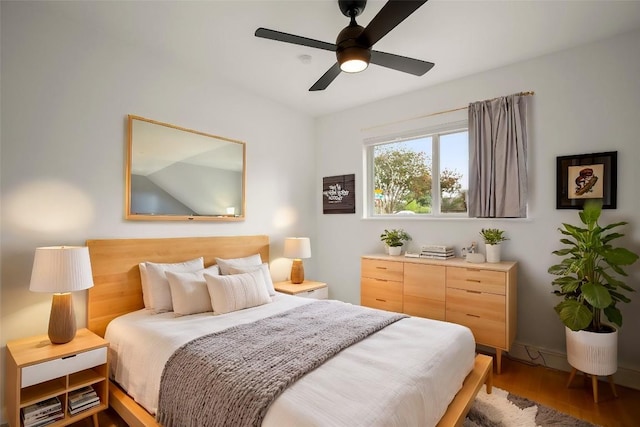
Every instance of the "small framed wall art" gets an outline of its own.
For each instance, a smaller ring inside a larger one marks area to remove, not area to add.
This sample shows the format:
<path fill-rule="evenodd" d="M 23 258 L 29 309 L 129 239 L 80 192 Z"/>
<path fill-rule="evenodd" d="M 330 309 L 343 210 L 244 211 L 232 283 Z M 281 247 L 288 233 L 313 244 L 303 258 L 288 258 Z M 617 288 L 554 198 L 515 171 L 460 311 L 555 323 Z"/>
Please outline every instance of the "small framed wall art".
<path fill-rule="evenodd" d="M 557 209 L 581 209 L 586 199 L 601 199 L 603 209 L 615 209 L 617 193 L 617 151 L 566 156 L 557 157 Z"/>
<path fill-rule="evenodd" d="M 323 214 L 334 214 L 355 213 L 355 174 L 342 175 L 323 178 L 323 187 L 322 191 L 323 205 Z"/>

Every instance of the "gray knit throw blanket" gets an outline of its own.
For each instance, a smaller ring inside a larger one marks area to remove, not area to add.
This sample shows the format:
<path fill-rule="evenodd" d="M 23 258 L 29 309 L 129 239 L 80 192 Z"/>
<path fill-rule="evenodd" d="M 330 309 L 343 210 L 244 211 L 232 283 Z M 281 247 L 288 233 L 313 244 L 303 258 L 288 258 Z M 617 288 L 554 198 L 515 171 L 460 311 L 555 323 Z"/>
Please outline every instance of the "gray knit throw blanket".
<path fill-rule="evenodd" d="M 195 339 L 179 348 L 170 358 L 165 366 L 161 380 L 157 421 L 165 427 L 225 427 L 260 426 L 272 402 L 291 384 L 342 350 L 375 332 L 407 316 L 333 301 L 322 300 L 310 303 L 255 322 L 240 325 Z"/>

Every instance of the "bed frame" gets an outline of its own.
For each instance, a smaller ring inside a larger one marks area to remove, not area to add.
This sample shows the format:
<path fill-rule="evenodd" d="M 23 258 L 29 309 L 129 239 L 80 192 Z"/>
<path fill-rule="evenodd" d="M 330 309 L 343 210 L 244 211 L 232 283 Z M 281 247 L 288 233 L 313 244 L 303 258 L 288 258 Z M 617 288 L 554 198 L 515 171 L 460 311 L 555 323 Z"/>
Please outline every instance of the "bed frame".
<path fill-rule="evenodd" d="M 178 262 L 203 256 L 206 267 L 215 263 L 215 258 L 237 258 L 259 253 L 263 260 L 269 260 L 269 237 L 264 235 L 236 236 L 135 239 L 107 239 L 87 241 L 93 270 L 94 286 L 88 290 L 87 311 L 87 328 L 102 337 L 109 322 L 115 317 L 144 308 L 138 264 L 145 261 L 160 262 Z M 438 425 L 440 427 L 461 426 L 480 388 L 485 383 L 490 394 L 492 383 L 492 357 L 477 354 L 474 367 Z M 159 426 L 154 417 L 139 405 L 114 382 L 110 382 L 109 391 L 109 404 L 123 419 L 130 427 Z"/>

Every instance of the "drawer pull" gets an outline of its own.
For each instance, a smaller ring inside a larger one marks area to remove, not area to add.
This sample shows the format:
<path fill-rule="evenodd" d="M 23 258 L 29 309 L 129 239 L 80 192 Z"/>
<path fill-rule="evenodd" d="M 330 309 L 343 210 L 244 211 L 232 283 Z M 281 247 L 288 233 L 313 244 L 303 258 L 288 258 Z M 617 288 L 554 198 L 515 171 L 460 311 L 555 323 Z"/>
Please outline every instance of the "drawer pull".
<path fill-rule="evenodd" d="M 388 301 L 382 299 L 376 298 L 376 301 L 383 302 L 387 303 L 386 302 Z"/>
<path fill-rule="evenodd" d="M 70 355 L 62 357 L 62 359 L 67 359 L 72 358 L 78 356 L 75 354 L 71 355 Z"/>
<path fill-rule="evenodd" d="M 311 294 L 315 292 L 315 290 L 310 290 L 306 292 L 309 294 Z"/>
<path fill-rule="evenodd" d="M 479 315 L 469 314 L 467 313 L 466 315 L 470 317 L 479 318 L 481 317 Z"/>
<path fill-rule="evenodd" d="M 481 283 L 481 280 L 473 279 L 466 279 L 467 282 L 480 283 Z"/>
<path fill-rule="evenodd" d="M 375 280 L 380 282 L 384 282 L 386 283 L 387 281 L 388 280 L 376 278 Z"/>
<path fill-rule="evenodd" d="M 387 267 L 376 266 L 376 269 L 385 270 L 387 270 Z"/>
<path fill-rule="evenodd" d="M 467 293 L 479 294 L 483 293 L 480 291 L 470 290 L 466 290 Z"/>

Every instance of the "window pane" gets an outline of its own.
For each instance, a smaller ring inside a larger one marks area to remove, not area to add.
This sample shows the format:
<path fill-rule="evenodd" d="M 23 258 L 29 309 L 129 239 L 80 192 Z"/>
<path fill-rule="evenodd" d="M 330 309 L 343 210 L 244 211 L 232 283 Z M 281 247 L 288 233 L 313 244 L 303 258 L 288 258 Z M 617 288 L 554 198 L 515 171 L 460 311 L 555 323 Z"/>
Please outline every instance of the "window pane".
<path fill-rule="evenodd" d="M 440 172 L 441 206 L 441 213 L 467 213 L 466 197 L 468 189 L 468 131 L 455 133 L 440 135 Z"/>
<path fill-rule="evenodd" d="M 431 188 L 432 164 L 431 160 L 432 146 L 432 137 L 424 137 L 406 141 L 377 145 L 373 147 L 374 173 L 373 199 L 374 203 L 374 214 L 378 215 L 383 214 L 426 214 L 431 213 Z"/>

